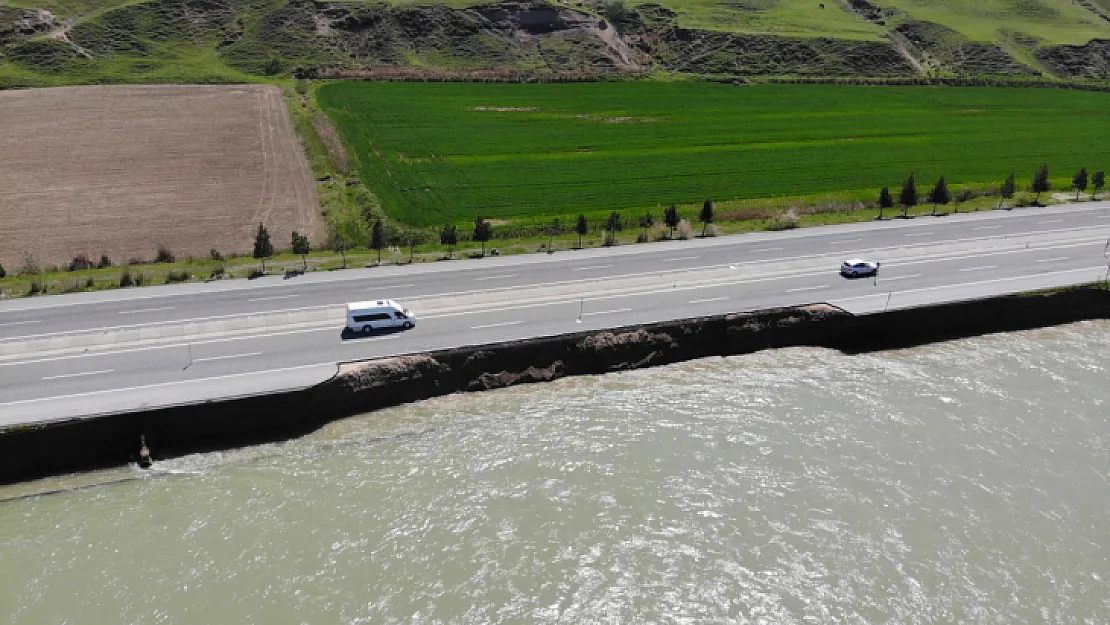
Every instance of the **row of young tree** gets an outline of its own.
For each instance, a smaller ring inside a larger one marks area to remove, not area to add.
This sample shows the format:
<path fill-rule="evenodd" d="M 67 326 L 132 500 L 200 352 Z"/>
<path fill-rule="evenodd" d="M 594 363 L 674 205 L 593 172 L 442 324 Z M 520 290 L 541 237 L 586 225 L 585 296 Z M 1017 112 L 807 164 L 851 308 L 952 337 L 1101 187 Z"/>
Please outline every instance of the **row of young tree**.
<path fill-rule="evenodd" d="M 616 233 L 625 230 L 624 217 L 618 212 L 612 211 L 601 227 L 605 234 L 605 245 L 614 245 Z M 485 256 L 485 245 L 492 237 L 492 226 L 489 221 L 477 216 L 471 240 L 483 243 L 482 255 Z M 441 244 L 448 247 L 449 256 L 453 255 L 454 247 L 460 242 L 457 224 L 445 224 L 440 231 L 439 238 Z M 681 221 L 676 205 L 671 204 L 663 213 L 663 223 L 669 230 L 669 236 L 673 238 L 675 230 Z M 699 220 L 703 225 L 702 237 L 706 235 L 709 227 L 714 220 L 714 209 L 712 200 L 706 199 L 699 214 Z M 579 236 L 578 247 L 582 248 L 582 238 L 591 232 L 589 222 L 585 214 L 579 214 L 572 231 Z M 655 226 L 655 216 L 649 211 L 638 218 L 638 225 L 645 232 Z M 553 236 L 562 232 L 562 225 L 557 217 L 546 231 Z"/>
<path fill-rule="evenodd" d="M 938 206 L 945 206 L 955 200 L 957 213 L 960 204 L 969 200 L 974 196 L 967 188 L 954 196 L 943 174 L 924 198 L 927 203 L 932 203 L 934 215 Z M 1071 187 L 1076 191 L 1076 202 L 1082 193 L 1092 186 L 1094 197 L 1105 187 L 1106 177 L 1104 171 L 1098 171 L 1090 175 L 1085 167 L 1074 174 Z M 907 216 L 909 209 L 919 204 L 921 199 L 916 186 L 915 174 L 911 173 L 903 184 L 897 203 L 902 207 L 902 217 Z M 1052 189 L 1047 164 L 1043 164 L 1035 171 L 1029 191 L 1036 193 L 1034 204 L 1039 204 L 1040 195 Z M 998 189 L 999 201 L 999 209 L 1005 200 L 1013 198 L 1016 192 L 1015 174 L 1011 173 Z M 879 219 L 883 219 L 883 211 L 895 207 L 894 199 L 888 187 L 882 187 L 879 197 Z"/>

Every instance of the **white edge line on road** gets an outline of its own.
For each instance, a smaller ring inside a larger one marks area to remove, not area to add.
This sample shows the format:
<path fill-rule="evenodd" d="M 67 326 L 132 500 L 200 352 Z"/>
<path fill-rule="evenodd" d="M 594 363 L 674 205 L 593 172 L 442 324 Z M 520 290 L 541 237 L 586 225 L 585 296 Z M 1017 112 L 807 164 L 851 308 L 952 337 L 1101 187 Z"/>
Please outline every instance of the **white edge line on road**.
<path fill-rule="evenodd" d="M 472 278 L 476 281 L 482 281 L 500 279 L 506 279 L 513 278 L 518 276 L 518 274 L 498 274 L 500 275 L 487 276 L 483 276 Z"/>
<path fill-rule="evenodd" d="M 196 358 L 191 361 L 194 363 L 216 361 L 257 356 L 264 353 L 260 351 L 258 352 L 254 352 L 219 356 L 200 358 Z"/>
<path fill-rule="evenodd" d="M 628 308 L 623 308 L 621 309 L 616 309 L 600 311 L 592 312 L 588 312 L 582 313 L 582 317 L 589 316 L 593 316 L 609 314 L 614 314 L 627 312 L 631 312 L 632 309 Z"/>
<path fill-rule="evenodd" d="M 914 237 L 929 236 L 935 234 L 934 232 L 923 232 L 921 233 L 905 233 L 905 235 L 903 236 L 910 237 Z"/>
<path fill-rule="evenodd" d="M 917 278 L 922 276 L 924 274 L 913 274 L 909 275 L 889 277 L 882 277 L 879 283 L 900 280 Z"/>
<path fill-rule="evenodd" d="M 851 301 L 879 297 L 885 297 L 895 294 L 899 295 L 945 289 L 975 286 L 1028 279 L 1038 277 L 1059 276 L 1084 272 L 1096 272 L 1100 274 L 1106 270 L 1103 266 L 1085 268 L 1046 273 L 1033 276 L 1018 276 L 985 280 L 974 282 L 957 283 L 899 291 L 882 291 L 867 295 L 832 299 L 829 303 Z"/>
<path fill-rule="evenodd" d="M 997 268 L 997 265 L 986 265 L 984 266 L 979 266 L 959 269 L 958 272 L 966 272 L 986 270 L 993 269 Z"/>
<path fill-rule="evenodd" d="M 136 314 L 152 312 L 156 312 L 170 310 L 174 308 L 173 306 L 168 306 L 166 307 L 162 307 L 142 309 L 130 310 L 125 310 L 117 311 L 118 314 Z"/>
<path fill-rule="evenodd" d="M 251 298 L 246 301 L 250 302 L 256 302 L 265 301 L 286 299 L 295 298 L 299 297 L 299 294 L 290 294 L 286 295 L 270 296 L 255 298 Z"/>
<path fill-rule="evenodd" d="M 784 292 L 789 293 L 820 290 L 831 288 L 829 285 L 821 285 L 819 286 L 801 287 L 792 289 L 788 289 Z"/>
<path fill-rule="evenodd" d="M 130 387 L 109 389 L 66 395 L 12 401 L 0 403 L 0 408 L 7 406 L 19 405 L 74 398 L 149 389 L 195 383 L 209 382 L 218 380 L 277 373 L 305 369 L 323 367 L 334 367 L 338 372 L 338 362 L 332 361 L 330 362 L 304 365 L 275 369 L 192 379 Z"/>
<path fill-rule="evenodd" d="M 700 258 L 700 255 L 696 255 L 692 256 L 688 256 L 674 257 L 662 259 L 662 262 L 675 262 L 689 260 L 694 260 Z"/>
<path fill-rule="evenodd" d="M 105 333 L 112 331 L 122 331 L 145 328 L 149 328 L 175 324 L 194 324 L 212 321 L 229 320 L 249 317 L 264 314 L 268 315 L 287 314 L 317 310 L 333 309 L 339 311 L 344 304 L 337 304 L 321 305 L 247 313 L 241 313 L 175 320 L 160 321 L 138 324 L 131 324 L 115 326 L 107 326 L 70 331 L 17 336 L 0 338 L 0 342 L 13 342 L 19 340 L 27 340 L 45 338 L 55 338 L 82 334 Z"/>
<path fill-rule="evenodd" d="M 13 326 L 40 323 L 43 321 L 41 320 L 24 320 L 26 321 L 21 321 L 0 323 L 0 327 Z"/>
<path fill-rule="evenodd" d="M 830 245 L 839 245 L 859 242 L 863 240 L 862 238 L 854 238 L 856 239 L 851 239 L 832 241 L 831 240 Z"/>
<path fill-rule="evenodd" d="M 984 230 L 999 229 L 1003 227 L 1002 225 L 992 225 L 988 226 L 980 226 L 971 228 L 973 231 Z"/>
<path fill-rule="evenodd" d="M 1040 224 L 1059 223 L 1063 221 L 1062 219 L 1053 219 L 1049 220 L 1035 222 L 1039 225 Z"/>
<path fill-rule="evenodd" d="M 724 301 L 730 298 L 727 296 L 723 296 L 721 297 L 708 298 L 704 299 L 692 300 L 688 303 L 693 304 L 706 303 L 720 301 Z"/>
<path fill-rule="evenodd" d="M 784 249 L 781 247 L 767 247 L 763 248 L 759 248 L 751 250 L 750 251 L 754 253 L 765 252 L 777 251 L 781 251 Z"/>
<path fill-rule="evenodd" d="M 1070 257 L 1056 257 L 1058 258 L 1040 259 L 1035 262 L 1040 263 L 1055 262 L 1068 260 Z"/>
<path fill-rule="evenodd" d="M 365 345 L 365 344 L 400 338 L 402 334 L 394 334 L 390 335 L 373 337 L 369 336 L 366 337 L 360 336 L 344 339 L 342 345 L 347 346 L 352 346 Z"/>
<path fill-rule="evenodd" d="M 89 376 L 114 372 L 114 369 L 107 369 L 103 370 L 100 370 L 67 374 L 63 374 L 51 376 L 45 376 L 40 379 L 45 380 L 51 380 Z"/>
<path fill-rule="evenodd" d="M 524 322 L 519 320 L 517 321 L 482 325 L 474 326 L 469 329 L 475 330 L 510 326 L 517 325 Z"/>
<path fill-rule="evenodd" d="M 604 265 L 597 265 L 575 268 L 572 269 L 572 272 L 584 271 L 588 270 L 603 269 L 612 267 L 612 264 L 608 264 Z"/>

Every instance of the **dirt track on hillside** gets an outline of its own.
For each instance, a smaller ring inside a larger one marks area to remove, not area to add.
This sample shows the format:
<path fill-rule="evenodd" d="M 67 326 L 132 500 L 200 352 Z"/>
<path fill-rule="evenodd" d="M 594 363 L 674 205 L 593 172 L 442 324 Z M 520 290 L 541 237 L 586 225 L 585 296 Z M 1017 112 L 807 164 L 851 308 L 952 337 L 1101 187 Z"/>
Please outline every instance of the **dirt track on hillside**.
<path fill-rule="evenodd" d="M 0 92 L 0 262 L 10 273 L 18 269 L 29 252 L 40 265 L 64 264 L 81 252 L 96 260 L 105 253 L 118 265 L 132 258 L 151 259 L 162 244 L 178 256 L 207 256 L 212 247 L 224 253 L 250 252 L 259 221 L 266 223 L 277 248 L 288 248 L 294 228 L 317 240 L 323 231 L 313 181 L 278 87 L 254 85 L 250 86 L 158 86 L 82 87 Z"/>

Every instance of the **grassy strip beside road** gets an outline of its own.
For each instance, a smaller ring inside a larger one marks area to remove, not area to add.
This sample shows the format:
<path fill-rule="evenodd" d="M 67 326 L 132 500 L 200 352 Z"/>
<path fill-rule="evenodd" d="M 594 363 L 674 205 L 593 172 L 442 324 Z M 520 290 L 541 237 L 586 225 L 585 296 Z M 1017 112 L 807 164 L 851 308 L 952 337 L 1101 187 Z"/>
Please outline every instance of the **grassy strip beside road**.
<path fill-rule="evenodd" d="M 538 219 L 569 215 L 656 209 L 672 204 L 694 204 L 707 197 L 717 202 L 786 196 L 806 196 L 898 185 L 912 171 L 923 186 L 945 174 L 950 185 L 986 186 L 1015 171 L 1021 181 L 1046 160 L 1057 177 L 1085 167 L 1099 168 L 1110 131 L 1110 94 L 1036 89 L 907 87 L 882 88 L 829 85 L 765 85 L 742 87 L 716 84 L 643 82 L 521 85 L 385 83 L 335 83 L 320 88 L 318 102 L 336 124 L 363 180 L 393 220 L 420 227 L 472 221 L 477 214 L 497 220 Z M 1069 183 L 1062 178 L 1054 180 L 1058 188 Z"/>

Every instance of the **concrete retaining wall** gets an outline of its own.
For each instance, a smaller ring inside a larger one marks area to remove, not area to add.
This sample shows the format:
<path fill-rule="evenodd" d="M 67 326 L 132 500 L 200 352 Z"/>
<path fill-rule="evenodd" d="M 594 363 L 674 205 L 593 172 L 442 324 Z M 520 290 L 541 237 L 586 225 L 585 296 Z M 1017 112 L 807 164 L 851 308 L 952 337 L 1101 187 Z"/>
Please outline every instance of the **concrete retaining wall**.
<path fill-rule="evenodd" d="M 340 365 L 339 373 L 329 381 L 307 390 L 70 421 L 33 428 L 14 428 L 0 433 L 0 484 L 69 472 L 121 465 L 136 459 L 140 434 L 144 435 L 156 459 L 296 437 L 341 417 L 451 393 L 490 389 L 575 375 L 595 374 L 660 365 L 706 357 L 737 355 L 777 347 L 820 346 L 852 353 L 902 347 L 981 334 L 1043 327 L 1089 319 L 1110 318 L 1110 290 L 1086 288 L 1047 294 L 1010 296 L 901 310 L 856 317 L 825 304 L 709 317 L 455 349 Z"/>

